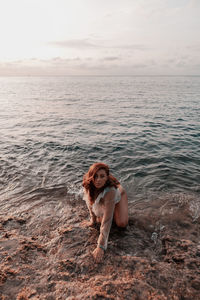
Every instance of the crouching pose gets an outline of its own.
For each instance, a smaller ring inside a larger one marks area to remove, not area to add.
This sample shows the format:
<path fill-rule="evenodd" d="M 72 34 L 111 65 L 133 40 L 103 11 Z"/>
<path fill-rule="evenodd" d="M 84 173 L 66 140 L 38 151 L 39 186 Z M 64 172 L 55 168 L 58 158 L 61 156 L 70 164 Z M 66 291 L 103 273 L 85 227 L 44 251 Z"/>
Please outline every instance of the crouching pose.
<path fill-rule="evenodd" d="M 93 252 L 93 256 L 96 261 L 99 262 L 101 261 L 107 248 L 108 239 L 113 218 L 117 226 L 122 227 L 126 227 L 128 223 L 128 202 L 127 195 L 125 191 L 117 179 L 110 174 L 109 168 L 106 164 L 102 163 L 95 163 L 90 167 L 88 171 L 83 178 L 84 196 L 90 215 L 90 220 L 87 225 L 92 226 L 97 222 L 101 222 L 100 230 L 100 234 L 97 243 L 97 247 Z"/>

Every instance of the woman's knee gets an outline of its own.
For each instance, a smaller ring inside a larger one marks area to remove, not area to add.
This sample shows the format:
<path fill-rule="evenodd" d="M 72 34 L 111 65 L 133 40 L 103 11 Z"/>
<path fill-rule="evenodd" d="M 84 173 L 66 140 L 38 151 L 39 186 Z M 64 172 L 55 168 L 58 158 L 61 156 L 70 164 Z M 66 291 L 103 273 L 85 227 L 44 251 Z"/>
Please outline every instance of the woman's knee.
<path fill-rule="evenodd" d="M 128 219 L 124 219 L 122 220 L 115 220 L 117 226 L 123 228 L 125 228 L 128 224 Z"/>

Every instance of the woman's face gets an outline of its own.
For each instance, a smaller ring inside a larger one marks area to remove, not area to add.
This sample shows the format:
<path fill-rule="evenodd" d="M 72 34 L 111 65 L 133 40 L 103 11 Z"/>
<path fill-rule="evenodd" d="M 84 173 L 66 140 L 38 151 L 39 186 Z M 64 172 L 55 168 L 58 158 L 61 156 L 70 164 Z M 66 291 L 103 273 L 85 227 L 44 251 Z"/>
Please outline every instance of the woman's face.
<path fill-rule="evenodd" d="M 97 189 L 98 189 L 102 188 L 105 184 L 108 178 L 108 176 L 105 170 L 103 169 L 101 169 L 97 171 L 94 177 L 94 184 Z"/>

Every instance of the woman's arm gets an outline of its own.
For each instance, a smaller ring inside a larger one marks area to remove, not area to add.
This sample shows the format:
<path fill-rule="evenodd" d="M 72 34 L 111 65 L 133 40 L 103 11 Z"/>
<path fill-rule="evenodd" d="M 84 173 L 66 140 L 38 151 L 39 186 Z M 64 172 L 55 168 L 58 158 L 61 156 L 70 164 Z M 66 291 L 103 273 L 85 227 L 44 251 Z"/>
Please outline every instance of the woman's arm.
<path fill-rule="evenodd" d="M 96 222 L 96 217 L 92 210 L 92 206 L 89 201 L 89 196 L 86 190 L 84 188 L 84 197 L 83 197 L 86 202 L 86 204 L 88 208 L 90 216 L 90 221 L 88 225 L 91 226 L 95 224 Z"/>
<path fill-rule="evenodd" d="M 97 244 L 97 248 L 94 250 L 93 255 L 94 257 L 98 262 L 103 258 L 104 252 L 107 248 L 108 239 L 110 231 L 111 225 L 112 225 L 113 215 L 115 207 L 115 203 L 114 198 L 115 200 L 115 195 L 116 191 L 112 189 L 108 192 L 106 194 L 104 198 L 104 212 L 102 220 L 100 229 L 100 233 Z"/>

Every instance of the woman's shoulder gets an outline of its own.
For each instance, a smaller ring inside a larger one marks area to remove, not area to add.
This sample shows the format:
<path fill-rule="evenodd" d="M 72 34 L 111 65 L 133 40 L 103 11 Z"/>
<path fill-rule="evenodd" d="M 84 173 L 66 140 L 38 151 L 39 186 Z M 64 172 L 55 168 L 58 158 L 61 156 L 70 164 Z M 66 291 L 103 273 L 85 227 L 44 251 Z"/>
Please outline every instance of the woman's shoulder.
<path fill-rule="evenodd" d="M 105 189 L 103 190 L 104 196 L 107 192 L 112 191 L 116 191 L 117 188 L 114 186 L 109 186 L 105 187 Z"/>
<path fill-rule="evenodd" d="M 109 194 L 113 194 L 112 195 L 115 199 L 118 193 L 118 187 L 113 186 L 109 186 L 104 189 L 102 197 L 103 197 L 109 193 Z"/>
<path fill-rule="evenodd" d="M 116 187 L 115 186 L 111 186 L 105 189 L 105 193 L 104 195 L 108 193 L 112 193 L 113 198 L 116 204 L 117 203 L 120 201 L 121 197 L 121 192 L 122 186 L 120 185 Z"/>

